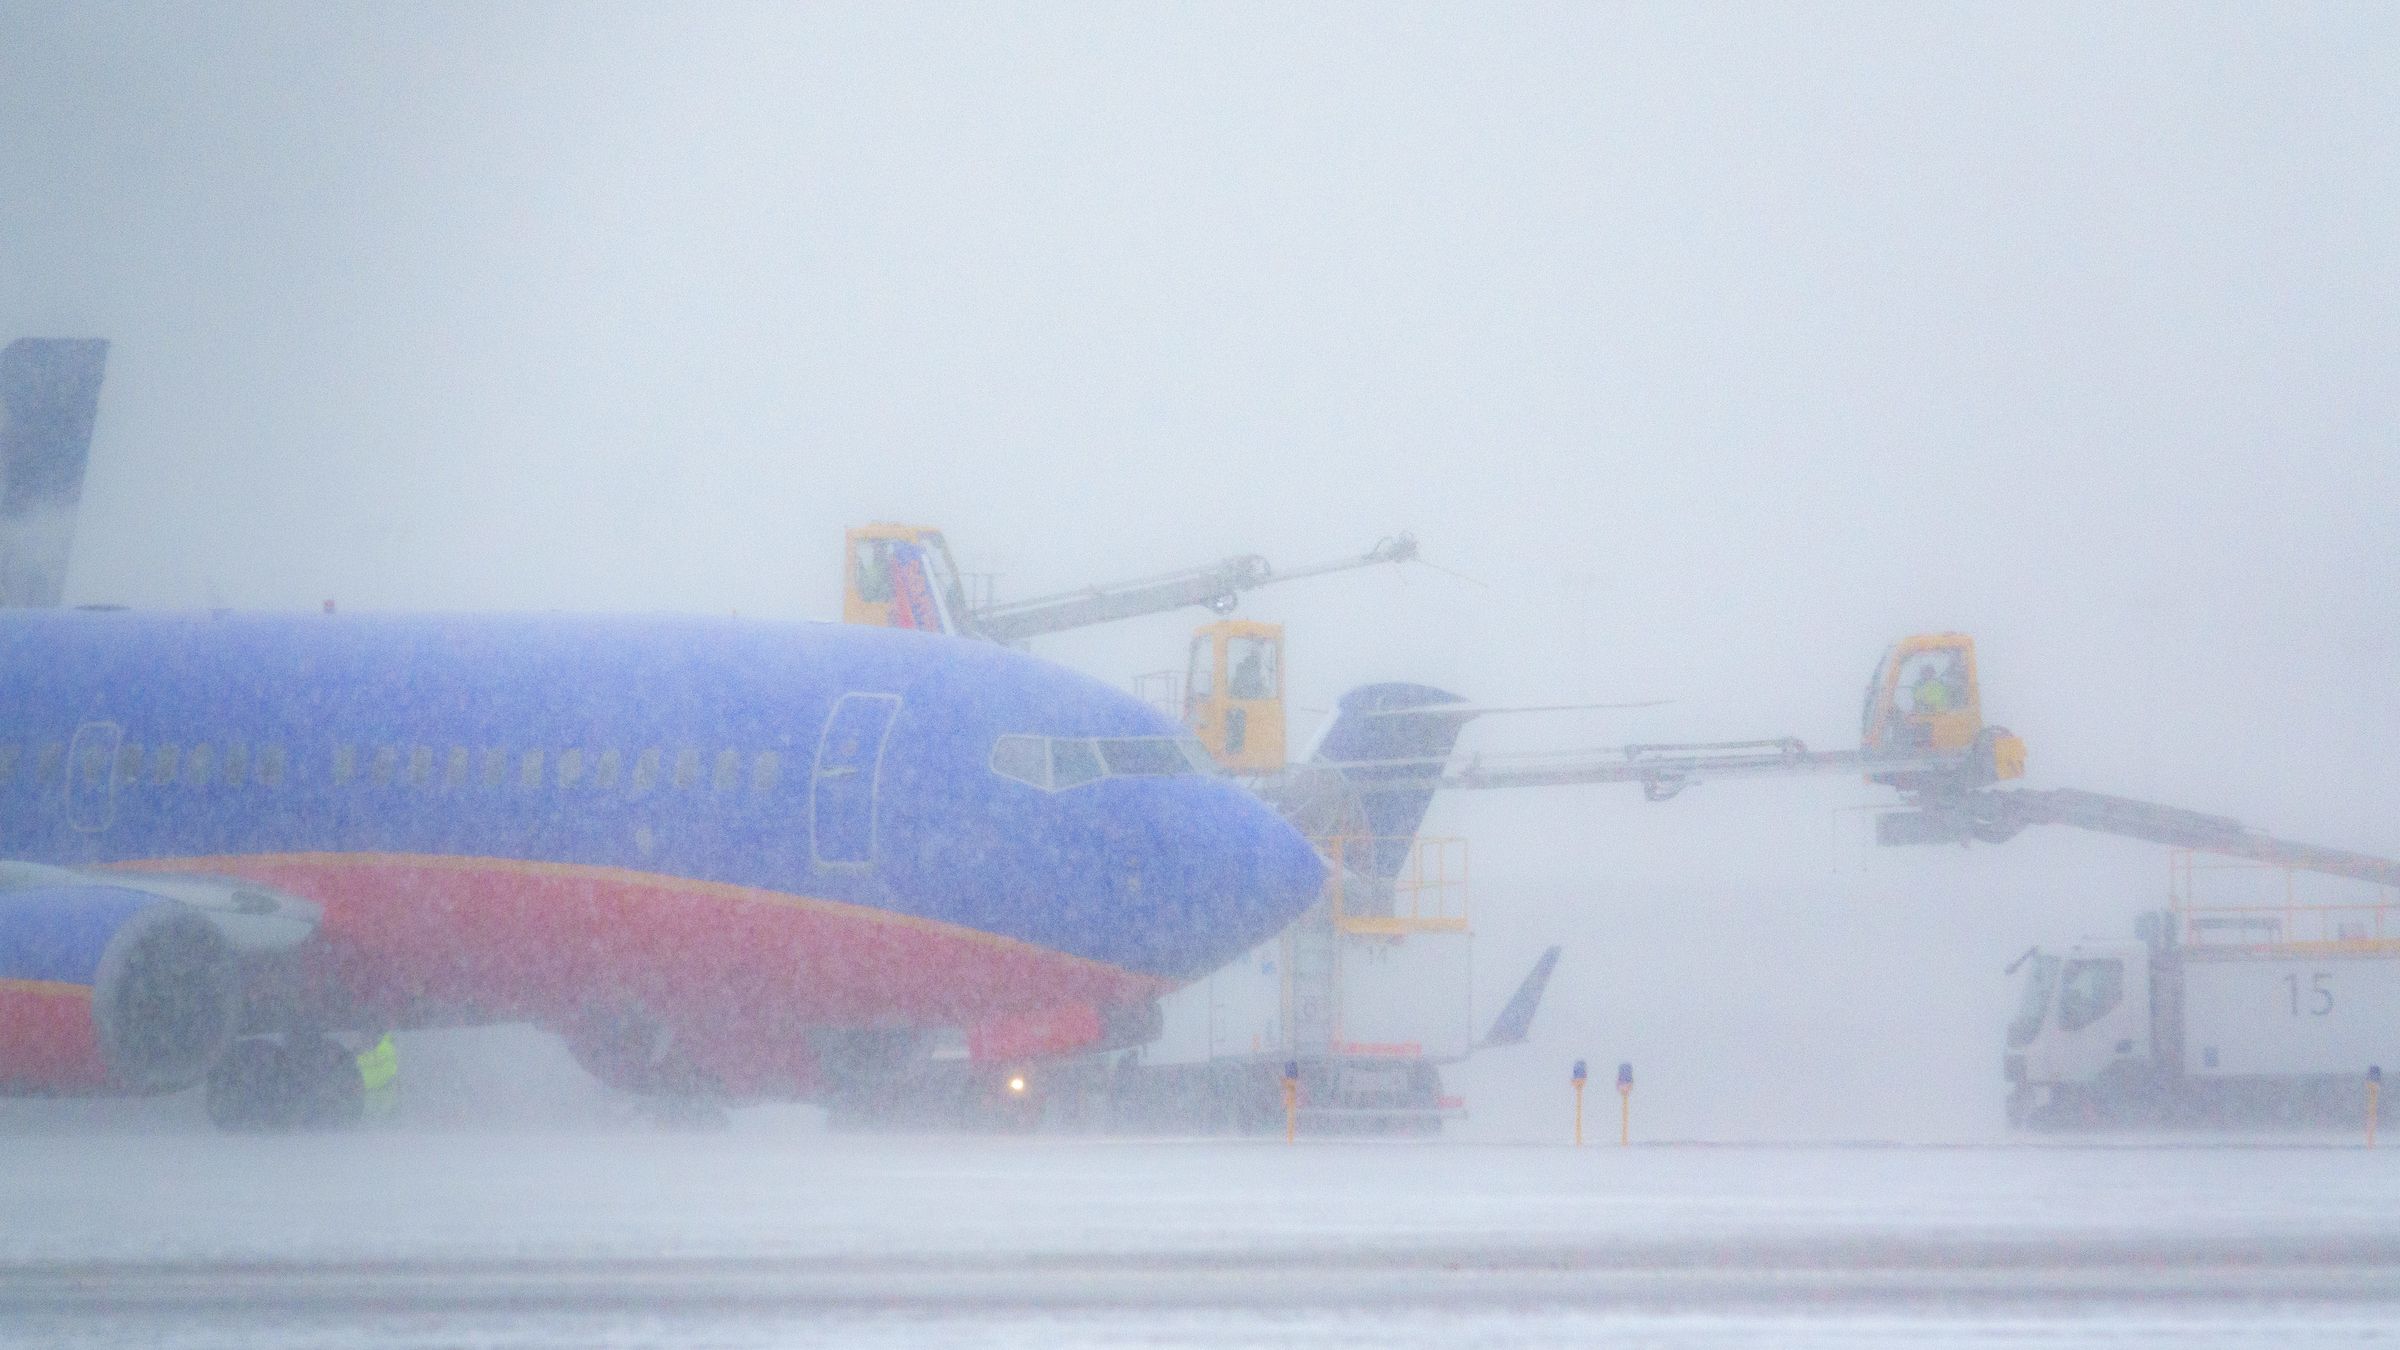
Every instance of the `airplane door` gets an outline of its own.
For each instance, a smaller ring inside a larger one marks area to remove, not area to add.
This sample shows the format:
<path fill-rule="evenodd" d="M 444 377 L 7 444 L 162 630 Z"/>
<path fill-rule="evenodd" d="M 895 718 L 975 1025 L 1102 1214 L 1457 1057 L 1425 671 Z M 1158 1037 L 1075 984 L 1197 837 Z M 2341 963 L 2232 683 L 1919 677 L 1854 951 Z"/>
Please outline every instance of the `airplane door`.
<path fill-rule="evenodd" d="M 875 802 L 883 748 L 900 700 L 893 694 L 844 694 L 829 717 L 817 750 L 811 783 L 813 852 L 819 863 L 863 865 L 871 860 L 874 842 Z"/>
<path fill-rule="evenodd" d="M 105 830 L 112 823 L 117 760 L 123 737 L 122 726 L 113 722 L 88 722 L 78 726 L 70 744 L 67 762 L 66 806 L 70 825 L 79 831 L 95 833 Z"/>

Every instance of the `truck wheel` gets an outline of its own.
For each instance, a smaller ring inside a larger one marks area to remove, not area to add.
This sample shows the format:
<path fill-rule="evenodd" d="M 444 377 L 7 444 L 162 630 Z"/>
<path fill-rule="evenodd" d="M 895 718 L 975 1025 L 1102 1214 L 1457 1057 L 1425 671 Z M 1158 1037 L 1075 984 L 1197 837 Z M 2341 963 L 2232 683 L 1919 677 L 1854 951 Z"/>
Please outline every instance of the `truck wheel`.
<path fill-rule="evenodd" d="M 323 1036 L 297 1034 L 278 1038 L 256 1037 L 235 1042 L 208 1076 L 205 1102 L 210 1120 L 221 1129 L 240 1133 L 339 1128 L 357 1123 L 364 1114 L 364 1089 L 355 1056 Z"/>

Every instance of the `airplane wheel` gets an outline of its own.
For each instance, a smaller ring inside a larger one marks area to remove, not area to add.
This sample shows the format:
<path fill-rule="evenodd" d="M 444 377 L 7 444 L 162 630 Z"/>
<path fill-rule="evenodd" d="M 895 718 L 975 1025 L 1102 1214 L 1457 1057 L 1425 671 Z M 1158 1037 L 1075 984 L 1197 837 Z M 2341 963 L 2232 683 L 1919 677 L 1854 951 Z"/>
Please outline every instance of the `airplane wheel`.
<path fill-rule="evenodd" d="M 251 1038 L 235 1042 L 208 1076 L 206 1110 L 212 1123 L 230 1132 L 267 1132 L 337 1128 L 357 1123 L 363 1116 L 365 1091 L 354 1055 L 322 1036 L 298 1035 L 281 1038 Z"/>

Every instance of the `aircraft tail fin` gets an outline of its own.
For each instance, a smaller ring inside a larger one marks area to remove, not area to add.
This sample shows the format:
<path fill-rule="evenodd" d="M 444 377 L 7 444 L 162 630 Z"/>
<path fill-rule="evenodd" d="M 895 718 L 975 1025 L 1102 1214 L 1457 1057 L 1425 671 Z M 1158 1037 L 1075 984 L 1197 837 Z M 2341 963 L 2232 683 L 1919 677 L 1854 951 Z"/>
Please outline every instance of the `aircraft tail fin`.
<path fill-rule="evenodd" d="M 104 339 L 25 339 L 0 349 L 0 607 L 47 607 L 59 604 L 71 549 L 108 345 Z"/>
<path fill-rule="evenodd" d="M 1522 1043 L 1526 1038 L 1561 953 L 1561 948 L 1555 945 L 1546 949 L 1495 1020 L 1479 1048 L 1497 1048 Z"/>
<path fill-rule="evenodd" d="M 1384 683 L 1357 687 L 1340 698 L 1336 716 L 1319 740 L 1310 762 L 1336 766 L 1354 791 L 1364 833 L 1374 841 L 1367 867 L 1377 879 L 1389 881 L 1406 865 L 1414 838 L 1433 800 L 1435 787 L 1416 783 L 1426 777 L 1425 765 L 1448 759 L 1463 727 L 1477 712 L 1458 696 L 1426 685 Z M 1378 781 L 1408 780 L 1411 786 L 1377 788 Z"/>

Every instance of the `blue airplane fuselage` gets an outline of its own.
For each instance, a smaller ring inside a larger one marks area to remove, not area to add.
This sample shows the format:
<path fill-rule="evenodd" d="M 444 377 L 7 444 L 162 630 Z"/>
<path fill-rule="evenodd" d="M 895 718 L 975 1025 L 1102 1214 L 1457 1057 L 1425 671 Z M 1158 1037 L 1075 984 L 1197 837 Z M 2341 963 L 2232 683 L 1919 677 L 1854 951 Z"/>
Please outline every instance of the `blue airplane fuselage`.
<path fill-rule="evenodd" d="M 326 1017 L 390 1026 L 521 1017 L 561 1025 L 623 1007 L 730 1045 L 719 1078 L 788 1086 L 806 1079 L 804 1056 L 782 1043 L 813 1028 L 962 1025 L 1054 1007 L 1139 1001 L 1207 970 L 1286 923 L 1315 897 L 1322 866 L 1304 838 L 1239 786 L 1179 760 L 1181 730 L 1160 712 L 1072 671 L 990 644 L 874 628 L 693 618 L 165 614 L 21 610 L 0 615 L 0 858 L 241 877 L 303 897 L 324 910 L 299 978 Z M 1102 767 L 1096 776 L 998 771 L 1044 755 Z M 41 976 L 0 968 L 0 989 Z"/>

